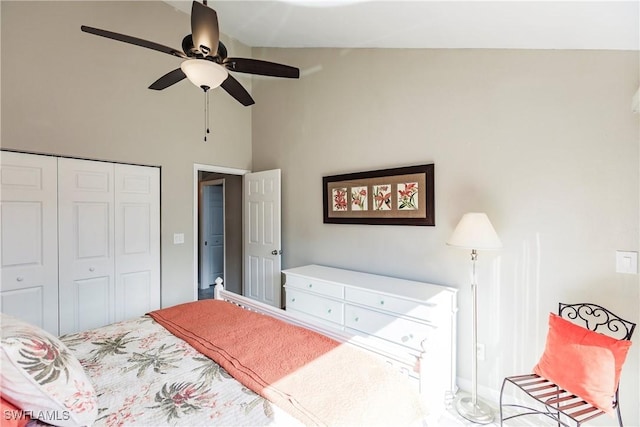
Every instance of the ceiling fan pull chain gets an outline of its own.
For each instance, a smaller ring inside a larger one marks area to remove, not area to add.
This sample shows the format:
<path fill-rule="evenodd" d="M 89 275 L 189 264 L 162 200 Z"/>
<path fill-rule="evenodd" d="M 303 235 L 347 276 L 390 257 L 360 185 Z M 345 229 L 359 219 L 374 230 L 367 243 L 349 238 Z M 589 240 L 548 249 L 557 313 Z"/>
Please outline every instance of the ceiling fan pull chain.
<path fill-rule="evenodd" d="M 204 90 L 205 100 L 204 98 L 205 103 L 204 107 L 205 123 L 205 130 L 204 141 L 206 144 L 207 140 L 207 136 L 210 132 L 209 127 L 209 116 L 208 112 L 209 108 L 209 92 L 208 90 Z"/>
<path fill-rule="evenodd" d="M 207 104 L 206 109 L 206 133 L 209 134 L 210 132 L 209 126 L 210 118 L 210 92 L 208 91 L 206 91 L 206 100 Z"/>

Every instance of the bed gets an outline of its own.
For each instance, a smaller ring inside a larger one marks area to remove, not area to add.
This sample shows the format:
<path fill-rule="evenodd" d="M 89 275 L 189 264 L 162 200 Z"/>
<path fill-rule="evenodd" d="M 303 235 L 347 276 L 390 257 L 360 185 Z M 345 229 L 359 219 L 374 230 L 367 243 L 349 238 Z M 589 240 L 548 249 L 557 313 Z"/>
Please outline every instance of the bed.
<path fill-rule="evenodd" d="M 426 397 L 390 366 L 385 350 L 372 348 L 370 343 L 311 324 L 286 312 L 227 291 L 217 284 L 214 299 L 184 304 L 159 310 L 138 318 L 83 332 L 62 336 L 57 347 L 55 337 L 3 315 L 2 398 L 32 418 L 58 425 L 223 425 L 227 426 L 352 425 L 425 425 L 428 418 Z M 8 372 L 10 366 L 21 372 L 22 378 Z M 64 358 L 65 364 L 55 362 Z"/>

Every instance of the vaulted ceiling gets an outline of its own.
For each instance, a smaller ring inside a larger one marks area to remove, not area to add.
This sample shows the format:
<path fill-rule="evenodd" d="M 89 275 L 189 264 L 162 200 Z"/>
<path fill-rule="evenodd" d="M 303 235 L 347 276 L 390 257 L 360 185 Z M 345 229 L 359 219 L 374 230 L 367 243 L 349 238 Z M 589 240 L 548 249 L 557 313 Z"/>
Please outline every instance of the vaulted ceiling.
<path fill-rule="evenodd" d="M 353 48 L 368 47 L 391 48 L 471 48 L 640 50 L 640 1 L 426 1 L 300 0 L 270 1 L 221 0 L 207 3 L 217 11 L 221 31 L 251 47 L 334 47 Z M 191 1 L 184 0 L 165 1 L 186 13 L 190 13 Z"/>

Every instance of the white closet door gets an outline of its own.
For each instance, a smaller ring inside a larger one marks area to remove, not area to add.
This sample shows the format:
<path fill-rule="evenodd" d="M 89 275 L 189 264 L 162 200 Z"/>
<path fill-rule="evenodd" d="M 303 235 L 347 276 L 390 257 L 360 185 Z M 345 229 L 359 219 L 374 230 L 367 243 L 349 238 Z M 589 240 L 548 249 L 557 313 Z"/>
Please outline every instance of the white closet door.
<path fill-rule="evenodd" d="M 115 298 L 115 322 L 142 315 L 149 311 L 160 308 L 160 211 L 159 168 L 116 164 L 115 169 L 115 230 L 115 249 L 116 253 L 115 264 L 116 279 Z"/>
<path fill-rule="evenodd" d="M 58 162 L 59 196 L 58 200 L 59 218 L 59 269 L 60 333 L 64 334 L 101 326 L 112 322 L 114 318 L 114 296 L 115 292 L 114 267 L 114 164 L 102 162 L 60 158 Z"/>
<path fill-rule="evenodd" d="M 57 211 L 57 159 L 53 157 L 7 152 L 1 152 L 0 173 L 1 188 L 0 203 L 1 277 L 0 308 L 3 313 L 9 314 L 41 327 L 54 335 L 58 335 L 58 272 Z"/>

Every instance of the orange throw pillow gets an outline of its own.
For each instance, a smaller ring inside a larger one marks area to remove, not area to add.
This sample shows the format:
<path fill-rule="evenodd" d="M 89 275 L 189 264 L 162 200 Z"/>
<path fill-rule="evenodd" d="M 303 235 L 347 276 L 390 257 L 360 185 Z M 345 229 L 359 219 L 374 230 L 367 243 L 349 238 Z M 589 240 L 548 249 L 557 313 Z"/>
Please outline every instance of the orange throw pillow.
<path fill-rule="evenodd" d="M 568 391 L 607 413 L 613 414 L 613 408 L 612 404 L 619 381 L 622 367 L 631 344 L 630 340 L 619 340 L 587 329 L 562 318 L 554 313 L 550 313 L 549 320 L 549 328 L 545 350 L 533 372 L 553 382 Z"/>

